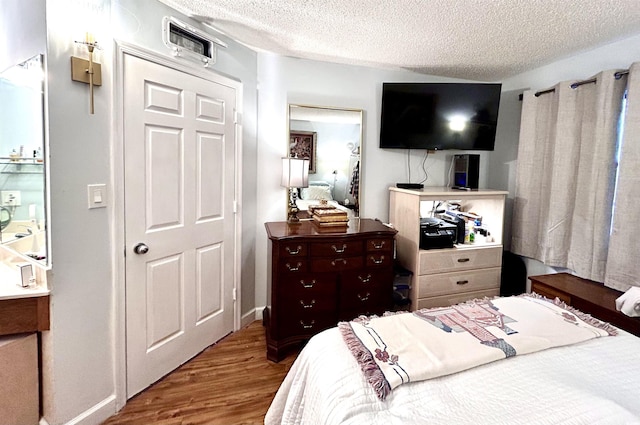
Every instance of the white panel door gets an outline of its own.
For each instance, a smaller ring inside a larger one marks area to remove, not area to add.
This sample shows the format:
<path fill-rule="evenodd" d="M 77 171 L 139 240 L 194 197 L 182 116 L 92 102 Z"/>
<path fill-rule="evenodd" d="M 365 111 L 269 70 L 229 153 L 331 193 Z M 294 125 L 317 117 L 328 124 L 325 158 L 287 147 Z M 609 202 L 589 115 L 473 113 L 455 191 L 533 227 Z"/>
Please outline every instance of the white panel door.
<path fill-rule="evenodd" d="M 130 55 L 124 54 L 124 111 L 126 286 L 127 395 L 131 397 L 233 330 L 234 306 L 233 296 L 234 280 L 235 220 L 233 208 L 235 173 L 235 117 L 236 89 L 221 78 L 204 79 Z"/>

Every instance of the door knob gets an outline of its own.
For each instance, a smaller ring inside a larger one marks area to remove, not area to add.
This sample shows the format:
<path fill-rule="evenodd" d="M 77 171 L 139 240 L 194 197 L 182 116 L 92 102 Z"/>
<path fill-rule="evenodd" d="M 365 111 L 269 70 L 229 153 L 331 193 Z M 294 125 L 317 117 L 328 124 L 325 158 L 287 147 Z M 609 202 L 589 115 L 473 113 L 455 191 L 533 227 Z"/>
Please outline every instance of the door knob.
<path fill-rule="evenodd" d="M 133 249 L 134 253 L 135 253 L 140 255 L 145 254 L 149 251 L 149 247 L 146 244 L 142 243 L 138 243 Z"/>

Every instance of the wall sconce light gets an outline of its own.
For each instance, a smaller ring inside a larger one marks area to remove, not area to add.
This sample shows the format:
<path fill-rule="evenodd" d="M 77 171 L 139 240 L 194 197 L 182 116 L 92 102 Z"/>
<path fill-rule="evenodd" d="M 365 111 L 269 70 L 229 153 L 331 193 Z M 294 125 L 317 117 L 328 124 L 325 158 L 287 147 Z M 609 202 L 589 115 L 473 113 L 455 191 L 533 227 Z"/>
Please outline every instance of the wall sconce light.
<path fill-rule="evenodd" d="M 90 114 L 94 114 L 94 86 L 101 86 L 101 64 L 93 62 L 93 54 L 95 49 L 99 49 L 98 44 L 91 33 L 86 33 L 85 40 L 83 41 L 75 41 L 75 43 L 85 45 L 87 48 L 89 55 L 89 60 L 82 59 L 72 56 L 71 59 L 71 77 L 73 81 L 76 81 L 89 84 L 90 102 Z"/>
<path fill-rule="evenodd" d="M 309 159 L 303 159 L 295 157 L 292 158 L 286 157 L 282 159 L 282 177 L 281 186 L 289 189 L 289 201 L 287 213 L 287 221 L 290 223 L 295 223 L 299 222 L 299 218 L 296 216 L 299 210 L 296 204 L 297 194 L 297 188 L 308 187 Z"/>

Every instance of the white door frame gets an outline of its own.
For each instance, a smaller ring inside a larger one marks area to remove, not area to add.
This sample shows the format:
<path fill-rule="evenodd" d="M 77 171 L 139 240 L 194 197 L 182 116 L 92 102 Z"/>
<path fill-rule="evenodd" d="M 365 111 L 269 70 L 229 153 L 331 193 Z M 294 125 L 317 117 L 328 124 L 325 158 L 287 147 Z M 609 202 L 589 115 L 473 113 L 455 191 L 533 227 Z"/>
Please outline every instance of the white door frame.
<path fill-rule="evenodd" d="M 234 313 L 234 332 L 241 328 L 241 267 L 240 269 L 242 214 L 241 201 L 242 151 L 242 128 L 243 94 L 241 82 L 212 70 L 199 67 L 191 63 L 184 63 L 126 42 L 115 40 L 114 59 L 113 99 L 114 101 L 111 151 L 112 187 L 111 193 L 113 216 L 113 226 L 111 230 L 111 238 L 114 242 L 112 248 L 112 272 L 114 279 L 113 303 L 114 307 L 114 329 L 112 334 L 114 351 L 114 383 L 117 412 L 127 403 L 126 378 L 126 305 L 125 293 L 126 285 L 125 260 L 125 214 L 124 191 L 125 187 L 124 172 L 124 107 L 123 103 L 124 55 L 130 55 L 201 78 L 211 79 L 213 72 L 216 79 L 225 79 L 225 83 L 236 88 L 236 144 L 235 153 L 234 228 L 235 240 L 233 272 L 234 278 L 233 288 L 235 292 Z"/>

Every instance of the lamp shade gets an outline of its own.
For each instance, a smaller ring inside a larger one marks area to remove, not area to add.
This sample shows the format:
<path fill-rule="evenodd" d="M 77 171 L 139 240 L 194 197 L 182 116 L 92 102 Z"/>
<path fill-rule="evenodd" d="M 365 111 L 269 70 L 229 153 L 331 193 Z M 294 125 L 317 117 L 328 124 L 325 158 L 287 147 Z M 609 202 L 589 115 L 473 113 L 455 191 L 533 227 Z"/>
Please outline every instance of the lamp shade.
<path fill-rule="evenodd" d="M 293 158 L 282 158 L 282 177 L 281 186 L 291 188 L 308 187 L 309 159 Z"/>

